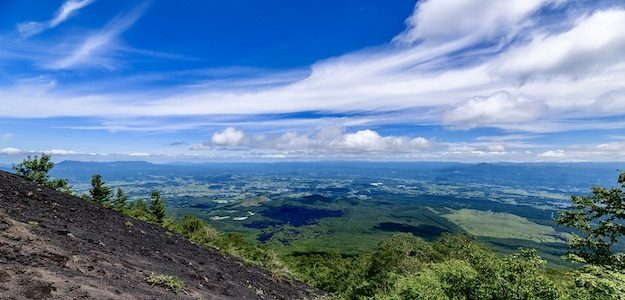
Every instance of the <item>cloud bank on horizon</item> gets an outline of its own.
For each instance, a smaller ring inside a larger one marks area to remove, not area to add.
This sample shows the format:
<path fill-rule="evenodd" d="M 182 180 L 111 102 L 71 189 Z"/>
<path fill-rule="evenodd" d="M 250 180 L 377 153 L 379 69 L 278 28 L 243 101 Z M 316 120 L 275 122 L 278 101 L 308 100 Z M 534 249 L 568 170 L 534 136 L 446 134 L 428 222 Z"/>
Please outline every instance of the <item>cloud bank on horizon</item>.
<path fill-rule="evenodd" d="M 625 5 L 620 1 L 526 0 L 430 0 L 411 3 L 403 18 L 396 6 L 365 1 L 335 8 L 342 13 L 369 10 L 386 16 L 375 23 L 370 15 L 361 13 L 337 32 L 332 18 L 346 18 L 339 13 L 312 17 L 328 23 L 303 26 L 294 22 L 292 31 L 249 19 L 249 24 L 233 23 L 232 16 L 223 13 L 223 32 L 204 23 L 203 11 L 217 10 L 213 7 L 174 11 L 188 15 L 167 16 L 168 8 L 152 3 L 115 7 L 110 3 L 69 0 L 46 14 L 55 16 L 49 21 L 20 20 L 31 11 L 16 7 L 0 36 L 0 160 L 10 161 L 31 152 L 45 151 L 63 156 L 94 160 L 143 157 L 158 160 L 303 160 L 336 159 L 494 161 L 625 161 Z M 322 33 L 330 40 L 333 33 L 346 44 L 325 42 L 322 48 L 298 46 L 323 41 Z M 316 40 L 285 39 L 284 32 L 294 36 L 313 36 Z M 249 37 L 240 35 L 238 26 L 251 28 Z M 271 21 L 273 10 L 261 6 L 265 17 Z M 263 31 L 265 41 L 253 38 L 254 30 Z M 296 12 L 311 7 L 291 7 Z M 275 15 L 276 22 L 284 21 L 282 15 Z"/>

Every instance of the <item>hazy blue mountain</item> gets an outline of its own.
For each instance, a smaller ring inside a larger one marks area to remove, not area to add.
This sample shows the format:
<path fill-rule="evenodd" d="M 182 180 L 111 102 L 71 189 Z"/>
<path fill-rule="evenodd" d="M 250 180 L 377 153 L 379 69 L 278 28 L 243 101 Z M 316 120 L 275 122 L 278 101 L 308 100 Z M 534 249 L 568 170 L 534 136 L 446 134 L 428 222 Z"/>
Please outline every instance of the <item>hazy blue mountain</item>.
<path fill-rule="evenodd" d="M 312 177 L 353 178 L 385 178 L 410 179 L 420 181 L 447 182 L 485 184 L 525 187 L 548 187 L 561 188 L 576 187 L 585 188 L 596 184 L 603 185 L 612 185 L 618 169 L 625 167 L 618 163 L 488 163 L 470 164 L 443 162 L 297 162 L 275 163 L 223 163 L 181 164 L 177 163 L 157 164 L 141 161 L 93 162 L 64 161 L 57 164 L 51 173 L 54 177 L 67 178 L 73 181 L 87 181 L 94 174 L 100 174 L 108 180 L 138 179 L 156 176 L 181 176 L 209 180 L 213 177 L 234 176 L 238 174 L 250 174 L 284 176 L 291 174 L 304 175 Z"/>

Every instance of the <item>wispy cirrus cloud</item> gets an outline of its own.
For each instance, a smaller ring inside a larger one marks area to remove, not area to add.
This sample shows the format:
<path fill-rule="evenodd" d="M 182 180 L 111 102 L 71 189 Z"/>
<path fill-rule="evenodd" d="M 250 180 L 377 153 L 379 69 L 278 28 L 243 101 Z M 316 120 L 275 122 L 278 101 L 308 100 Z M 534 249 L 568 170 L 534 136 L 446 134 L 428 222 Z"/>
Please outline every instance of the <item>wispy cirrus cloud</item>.
<path fill-rule="evenodd" d="M 74 14 L 81 9 L 89 5 L 95 1 L 93 0 L 68 0 L 59 8 L 54 17 L 50 20 L 41 22 L 31 21 L 20 23 L 17 26 L 18 31 L 22 37 L 27 38 L 38 34 L 46 30 L 54 28 L 64 22 Z"/>
<path fill-rule="evenodd" d="M 493 12 L 497 17 L 487 18 L 471 26 L 487 35 L 506 35 L 507 47 L 480 45 L 478 39 L 469 44 L 462 38 L 466 33 L 463 28 L 449 28 L 458 32 L 439 32 L 433 29 L 418 36 L 430 38 L 429 42 L 369 50 L 321 61 L 311 66 L 307 77 L 296 71 L 298 78 L 275 85 L 250 87 L 238 83 L 236 78 L 208 84 L 187 84 L 160 94 L 155 90 L 126 93 L 96 93 L 72 95 L 70 87 L 62 94 L 46 93 L 31 106 L 39 106 L 41 102 L 52 103 L 40 116 L 59 115 L 90 116 L 180 116 L 234 114 L 246 115 L 290 113 L 304 111 L 323 111 L 336 113 L 401 111 L 410 109 L 430 116 L 427 121 L 441 124 L 452 122 L 460 128 L 488 126 L 510 129 L 537 131 L 568 126 L 572 118 L 584 117 L 597 111 L 604 115 L 617 115 L 625 113 L 619 103 L 625 71 L 621 31 L 611 32 L 602 29 L 625 23 L 625 11 L 618 7 L 586 12 L 571 17 L 569 27 L 552 32 L 540 26 L 534 15 L 538 9 L 551 5 L 554 1 L 532 1 Z M 55 63 L 54 68 L 73 68 L 93 64 L 108 65 L 105 52 L 112 49 L 116 37 L 136 21 L 143 9 L 138 9 L 112 22 L 100 33 L 90 37 L 69 56 Z M 439 1 L 428 1 L 417 5 L 413 14 L 429 20 L 440 13 L 429 8 Z M 14 110 L 5 110 L 6 115 L 34 115 L 27 99 L 20 99 L 21 105 Z M 478 122 L 465 116 L 455 117 L 453 112 L 470 108 L 473 117 L 486 116 L 487 123 Z M 584 76 L 580 78 L 578 68 L 569 68 L 571 59 L 583 56 Z M 509 41 L 508 36 L 525 29 L 525 39 Z M 554 57 L 543 58 L 541 49 L 550 49 Z M 617 109 L 600 110 L 604 102 Z M 498 29 L 503 19 L 507 22 L 503 33 Z M 511 99 L 501 99 L 492 95 L 511 95 Z M 471 60 L 470 64 L 457 64 L 457 60 Z M 510 23 L 505 17 L 510 15 L 517 21 Z M 417 28 L 409 27 L 400 37 Z M 594 33 L 598 36 L 593 39 L 583 39 Z M 28 98 L 13 93 L 12 98 Z M 532 127 L 529 120 L 541 125 Z M 494 109 L 490 104 L 499 105 L 500 109 Z M 582 39 L 588 43 L 571 42 Z M 476 52 L 477 46 L 486 48 Z M 526 77 L 531 70 L 531 81 Z M 550 77 L 556 71 L 561 75 Z M 469 15 L 457 18 L 474 18 Z M 498 117 L 506 113 L 506 118 Z M 535 63 L 547 59 L 544 63 Z"/>
<path fill-rule="evenodd" d="M 90 35 L 81 43 L 67 56 L 46 65 L 50 69 L 68 69 L 84 67 L 95 67 L 113 68 L 112 54 L 116 49 L 117 37 L 130 28 L 141 17 L 148 7 L 148 2 L 144 3 L 125 13 L 118 15 L 113 19 L 102 29 Z"/>

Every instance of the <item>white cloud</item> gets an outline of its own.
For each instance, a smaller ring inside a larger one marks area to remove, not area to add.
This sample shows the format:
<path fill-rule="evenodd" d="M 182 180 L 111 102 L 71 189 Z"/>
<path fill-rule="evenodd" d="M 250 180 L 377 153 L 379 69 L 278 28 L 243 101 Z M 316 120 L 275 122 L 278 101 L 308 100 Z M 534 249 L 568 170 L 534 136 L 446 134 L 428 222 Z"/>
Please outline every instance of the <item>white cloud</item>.
<path fill-rule="evenodd" d="M 598 144 L 576 144 L 565 147 L 567 148 L 546 151 L 538 155 L 539 159 L 554 161 L 568 161 L 572 162 L 579 161 L 597 161 L 612 162 L 625 161 L 625 141 L 615 141 L 611 142 Z"/>
<path fill-rule="evenodd" d="M 134 152 L 136 153 L 129 153 L 128 155 L 132 157 L 148 157 L 151 155 L 147 153 L 138 152 Z"/>
<path fill-rule="evenodd" d="M 53 149 L 49 150 L 45 150 L 41 152 L 52 155 L 63 155 L 61 156 L 68 155 L 78 155 L 79 153 L 75 151 L 71 150 L 57 149 Z"/>
<path fill-rule="evenodd" d="M 432 144 L 428 139 L 421 137 L 410 138 L 405 136 L 381 136 L 378 132 L 368 129 L 361 130 L 354 132 L 344 132 L 344 128 L 336 126 L 322 128 L 316 131 L 304 133 L 288 132 L 276 135 L 255 135 L 248 137 L 241 131 L 232 128 L 228 128 L 222 132 L 214 134 L 212 140 L 212 145 L 243 146 L 249 151 L 278 152 L 282 155 L 286 153 L 305 153 L 312 156 L 326 156 L 363 153 L 413 153 L 420 152 L 432 146 Z M 191 150 L 215 150 L 209 146 L 192 145 Z"/>
<path fill-rule="evenodd" d="M 145 3 L 123 15 L 118 16 L 111 21 L 100 31 L 87 37 L 82 44 L 72 51 L 70 55 L 47 65 L 50 69 L 65 69 L 81 67 L 99 67 L 112 68 L 111 61 L 105 56 L 112 50 L 118 36 L 127 30 L 140 18 L 147 8 Z"/>
<path fill-rule="evenodd" d="M 396 42 L 411 43 L 417 41 L 433 41 L 463 39 L 468 38 L 472 40 L 487 38 L 491 38 L 497 35 L 511 35 L 517 31 L 526 24 L 525 20 L 529 15 L 547 4 L 559 2 L 551 0 L 509 0 L 505 1 L 495 0 L 426 0 L 417 2 L 414 14 L 406 21 L 408 29 L 396 38 Z"/>
<path fill-rule="evenodd" d="M 4 139 L 10 139 L 14 137 L 14 134 L 9 132 L 10 133 L 6 133 L 2 134 L 1 138 L 2 137 Z"/>
<path fill-rule="evenodd" d="M 472 98 L 448 111 L 444 114 L 443 123 L 462 128 L 470 128 L 486 126 L 498 126 L 501 124 L 508 124 L 523 123 L 534 120 L 548 108 L 541 102 L 530 99 L 522 95 L 514 96 L 507 92 L 501 91 L 487 97 L 478 97 Z"/>
<path fill-rule="evenodd" d="M 593 105 L 595 109 L 607 114 L 614 113 L 620 113 L 625 112 L 625 88 L 609 91 L 603 94 L 598 97 Z"/>
<path fill-rule="evenodd" d="M 487 158 L 499 158 L 509 153 L 502 149 L 493 149 L 490 147 L 479 146 L 475 145 L 470 145 L 461 143 L 459 144 L 449 144 L 447 150 L 442 152 L 438 157 L 448 157 L 452 159 L 456 159 L 460 157 L 464 158 L 468 158 L 475 157 L 482 159 Z"/>
<path fill-rule="evenodd" d="M 435 46 L 425 43 L 390 49 L 380 48 L 322 61 L 313 65 L 309 76 L 302 79 L 300 71 L 296 80 L 275 86 L 247 88 L 232 84 L 225 87 L 212 88 L 205 86 L 176 88 L 160 93 L 153 91 L 113 94 L 72 92 L 72 89 L 41 89 L 35 97 L 30 89 L 0 88 L 0 102 L 4 108 L 0 115 L 11 117 L 86 116 L 109 117 L 113 116 L 144 117 L 170 116 L 279 114 L 306 111 L 320 111 L 332 113 L 355 112 L 376 112 L 368 115 L 350 117 L 350 121 L 365 124 L 379 124 L 394 122 L 424 124 L 443 124 L 464 128 L 484 126 L 523 131 L 542 132 L 595 128 L 625 128 L 625 124 L 602 120 L 588 121 L 599 112 L 604 115 L 625 114 L 625 109 L 620 103 L 618 95 L 608 93 L 620 90 L 625 79 L 625 53 L 613 50 L 619 49 L 621 30 L 596 34 L 605 38 L 590 39 L 581 44 L 574 41 L 584 35 L 571 33 L 601 30 L 605 24 L 617 24 L 621 14 L 625 14 L 625 9 L 613 9 L 609 11 L 583 12 L 588 17 L 579 17 L 579 12 L 571 13 L 573 20 L 570 30 L 545 34 L 545 29 L 536 24 L 525 29 L 528 42 L 516 46 L 483 50 L 487 54 L 468 58 L 472 63 L 468 65 L 454 65 L 456 59 L 475 54 L 473 50 L 462 55 L 462 49 L 468 44 L 452 40 Z M 522 55 L 516 53 L 525 47 L 556 47 L 558 53 L 568 53 L 567 46 L 573 44 L 594 60 L 601 59 L 601 64 L 581 63 L 587 66 L 604 66 L 584 76 L 574 77 L 576 69 L 571 69 L 571 76 L 547 77 L 553 69 L 566 72 L 568 64 L 557 63 L 547 70 L 531 70 L 546 76 L 519 84 L 516 76 L 502 77 L 503 72 L 521 72 L 516 74 L 529 74 L 522 68 L 504 68 L 502 59 L 508 56 L 527 62 L 553 59 L 535 50 Z M 522 27 L 527 23 L 534 23 L 531 11 L 555 1 L 529 1 L 513 5 L 500 15 L 510 16 Z M 466 14 L 455 16 L 449 23 L 463 22 L 481 15 L 479 11 L 467 10 Z M 421 5 L 450 5 L 456 3 L 444 0 L 429 0 Z M 109 126 L 125 130 L 130 127 L 123 123 Z M 597 21 L 607 13 L 611 17 L 603 23 Z M 515 34 L 504 26 L 501 30 L 507 34 Z M 508 94 L 508 99 L 501 95 L 501 90 Z M 420 14 L 421 3 L 414 14 Z M 555 39 L 567 43 L 552 43 Z M 471 113 L 462 116 L 463 110 Z"/>
<path fill-rule="evenodd" d="M 245 138 L 245 134 L 241 131 L 238 130 L 233 127 L 229 127 L 221 132 L 214 133 L 211 139 L 212 143 L 222 146 L 237 146 L 241 144 Z"/>
<path fill-rule="evenodd" d="M 350 148 L 360 149 L 367 150 L 374 150 L 382 148 L 385 144 L 384 139 L 376 132 L 368 129 L 366 130 L 362 130 L 352 133 L 346 134 L 343 138 L 343 143 L 345 147 Z"/>
<path fill-rule="evenodd" d="M 68 0 L 60 7 L 56 14 L 54 18 L 48 21 L 42 22 L 31 22 L 33 21 L 18 24 L 17 27 L 19 32 L 23 37 L 27 38 L 35 35 L 40 33 L 44 31 L 55 27 L 59 25 L 65 21 L 73 14 L 79 10 L 87 6 L 93 2 L 93 0 Z"/>
<path fill-rule="evenodd" d="M 311 139 L 308 135 L 295 133 L 296 132 L 286 132 L 279 137 L 276 141 L 275 146 L 279 149 L 305 149 L 313 146 L 316 141 Z"/>
<path fill-rule="evenodd" d="M 9 155 L 14 155 L 22 153 L 22 150 L 15 148 L 9 147 L 5 147 L 7 148 L 0 148 L 0 154 Z"/>
<path fill-rule="evenodd" d="M 564 157 L 566 153 L 564 150 L 560 149 L 556 150 L 550 150 L 539 154 L 538 156 L 542 158 L 559 158 Z"/>
<path fill-rule="evenodd" d="M 431 143 L 428 139 L 421 137 L 417 137 L 415 138 L 414 138 L 409 141 L 410 145 L 414 147 L 421 148 L 429 147 L 431 144 Z"/>
<path fill-rule="evenodd" d="M 354 150 L 373 152 L 377 151 L 400 152 L 412 152 L 421 150 L 430 146 L 430 141 L 422 137 L 418 137 L 411 139 L 404 136 L 382 136 L 375 131 L 368 129 L 364 130 L 360 130 L 356 132 L 343 135 L 340 142 L 337 146 L 340 148 L 344 148 Z"/>
<path fill-rule="evenodd" d="M 554 75 L 561 75 L 574 77 L 581 76 L 588 76 L 589 72 L 596 72 L 614 65 L 615 62 L 622 61 L 625 50 L 625 30 L 621 30 L 625 25 L 625 9 L 610 9 L 579 18 L 570 30 L 557 34 L 546 32 L 537 33 L 528 44 L 515 47 L 503 54 L 495 63 L 495 72 L 503 77 L 515 76 L 525 79 L 535 77 L 548 78 Z"/>

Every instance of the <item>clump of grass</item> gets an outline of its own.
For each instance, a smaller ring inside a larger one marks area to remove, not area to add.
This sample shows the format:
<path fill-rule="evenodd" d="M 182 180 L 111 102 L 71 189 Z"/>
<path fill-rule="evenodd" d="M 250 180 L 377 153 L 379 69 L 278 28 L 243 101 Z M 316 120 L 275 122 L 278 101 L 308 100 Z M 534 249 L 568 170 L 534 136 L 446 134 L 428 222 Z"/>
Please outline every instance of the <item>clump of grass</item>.
<path fill-rule="evenodd" d="M 34 228 L 39 226 L 39 223 L 38 222 L 33 220 L 29 220 L 28 222 L 27 220 L 27 224 L 28 224 L 32 227 Z"/>
<path fill-rule="evenodd" d="M 167 275 L 162 275 L 164 274 L 159 275 L 151 274 L 150 276 L 146 277 L 145 281 L 149 284 L 153 286 L 159 286 L 167 289 L 173 291 L 171 292 L 178 293 L 184 289 L 184 282 L 179 278 L 175 276 Z"/>

